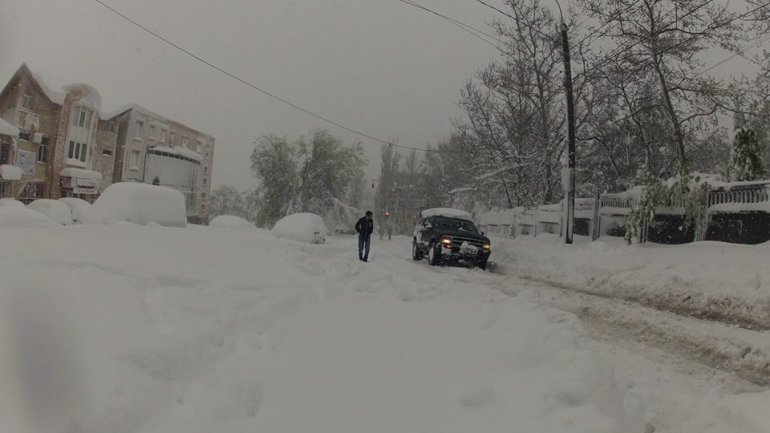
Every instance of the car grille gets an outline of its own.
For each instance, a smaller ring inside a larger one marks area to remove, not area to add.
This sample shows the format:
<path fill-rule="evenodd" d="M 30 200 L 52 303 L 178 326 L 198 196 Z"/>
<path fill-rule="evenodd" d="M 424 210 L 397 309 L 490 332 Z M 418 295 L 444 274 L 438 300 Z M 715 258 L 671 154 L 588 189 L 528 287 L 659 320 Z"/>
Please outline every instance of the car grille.
<path fill-rule="evenodd" d="M 452 251 L 459 251 L 461 245 L 465 242 L 478 248 L 481 249 L 483 248 L 483 242 L 479 240 L 459 237 L 452 237 L 453 242 Z"/>

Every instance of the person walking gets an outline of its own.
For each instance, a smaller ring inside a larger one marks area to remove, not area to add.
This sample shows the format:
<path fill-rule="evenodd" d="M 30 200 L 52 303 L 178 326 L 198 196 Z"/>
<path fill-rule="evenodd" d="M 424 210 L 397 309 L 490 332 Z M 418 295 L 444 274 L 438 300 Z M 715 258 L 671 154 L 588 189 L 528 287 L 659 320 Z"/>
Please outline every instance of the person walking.
<path fill-rule="evenodd" d="M 371 237 L 374 229 L 374 225 L 371 211 L 367 211 L 364 217 L 360 218 L 355 225 L 355 231 L 359 234 L 358 245 L 358 250 L 359 260 L 367 263 L 370 249 Z"/>

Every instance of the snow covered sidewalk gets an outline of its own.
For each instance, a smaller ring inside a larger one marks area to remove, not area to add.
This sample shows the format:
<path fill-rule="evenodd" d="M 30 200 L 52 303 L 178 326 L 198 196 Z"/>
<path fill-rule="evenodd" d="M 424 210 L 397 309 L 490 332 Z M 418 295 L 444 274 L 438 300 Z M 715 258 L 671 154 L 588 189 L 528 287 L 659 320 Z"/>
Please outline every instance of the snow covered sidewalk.
<path fill-rule="evenodd" d="M 644 407 L 634 392 L 616 382 L 613 370 L 594 350 L 575 315 L 540 306 L 529 295 L 510 297 L 485 285 L 486 274 L 462 269 L 433 269 L 411 261 L 407 254 L 397 255 L 376 246 L 372 264 L 355 261 L 354 238 L 331 239 L 327 245 L 310 245 L 277 238 L 260 230 L 234 230 L 198 227 L 170 228 L 124 224 L 109 226 L 74 226 L 45 229 L 0 229 L 5 247 L 0 252 L 0 349 L 5 355 L 0 362 L 0 418 L 8 431 L 19 432 L 272 432 L 493 432 L 498 431 L 632 433 L 644 430 Z"/>
<path fill-rule="evenodd" d="M 737 245 L 714 242 L 702 242 L 675 246 L 651 244 L 627 246 L 621 239 L 603 238 L 594 243 L 582 239 L 572 246 L 565 246 L 562 240 L 546 233 L 536 237 L 522 236 L 514 240 L 496 239 L 493 259 L 503 267 L 505 272 L 592 294 L 625 299 L 661 310 L 738 325 L 751 329 L 770 330 L 770 244 L 754 245 Z"/>

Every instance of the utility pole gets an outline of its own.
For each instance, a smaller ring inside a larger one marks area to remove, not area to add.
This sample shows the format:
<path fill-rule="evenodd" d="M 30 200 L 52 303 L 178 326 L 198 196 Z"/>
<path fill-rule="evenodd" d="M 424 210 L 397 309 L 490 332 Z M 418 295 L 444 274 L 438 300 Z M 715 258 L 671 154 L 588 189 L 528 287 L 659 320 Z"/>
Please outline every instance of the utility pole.
<path fill-rule="evenodd" d="M 575 211 L 575 170 L 576 162 L 575 139 L 575 123 L 574 112 L 573 89 L 570 54 L 568 36 L 568 28 L 562 17 L 561 26 L 561 30 L 563 47 L 564 69 L 564 82 L 566 93 L 568 124 L 568 173 L 567 198 L 567 212 L 565 236 L 566 244 L 573 244 L 574 215 Z"/>

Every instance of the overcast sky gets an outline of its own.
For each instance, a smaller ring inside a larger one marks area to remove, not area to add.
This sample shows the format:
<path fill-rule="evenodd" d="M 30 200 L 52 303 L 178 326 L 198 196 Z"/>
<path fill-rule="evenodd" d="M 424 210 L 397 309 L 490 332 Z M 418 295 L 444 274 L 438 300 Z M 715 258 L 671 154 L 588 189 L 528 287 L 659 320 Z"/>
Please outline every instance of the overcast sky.
<path fill-rule="evenodd" d="M 462 84 L 498 55 L 496 50 L 437 17 L 396 0 L 104 0 L 108 4 L 192 52 L 262 88 L 317 113 L 376 137 L 420 148 L 450 134 L 451 119 L 460 115 L 456 104 Z M 156 39 L 91 0 L 0 0 L 0 82 L 3 86 L 23 61 L 53 89 L 75 82 L 85 82 L 98 88 L 106 108 L 133 102 L 216 137 L 213 185 L 227 183 L 250 189 L 256 183 L 249 169 L 248 159 L 256 137 L 271 133 L 295 138 L 317 127 L 326 128 L 349 143 L 361 140 L 371 165 L 368 175 L 377 176 L 380 144 L 340 130 L 256 92 Z M 415 0 L 416 2 L 484 30 L 496 13 L 473 0 Z M 718 74 L 740 73 L 747 64 L 738 58 L 712 71 Z M 716 52 L 705 64 L 712 64 L 725 56 Z"/>
<path fill-rule="evenodd" d="M 459 115 L 456 102 L 464 82 L 496 56 L 496 50 L 439 18 L 395 0 L 103 0 L 110 5 L 171 40 L 240 77 L 308 109 L 379 138 L 421 147 L 448 135 L 451 129 L 450 119 Z M 256 137 L 270 132 L 295 138 L 317 127 L 327 128 L 350 143 L 361 139 L 372 167 L 379 167 L 379 144 L 335 128 L 266 97 L 157 40 L 100 6 L 95 0 L 0 0 L 0 80 L 3 86 L 23 61 L 54 90 L 72 82 L 85 82 L 98 88 L 105 108 L 132 102 L 217 137 L 212 183 L 231 183 L 242 189 L 255 185 L 247 160 Z M 417 0 L 422 4 L 484 29 L 494 12 L 471 0 Z"/>

